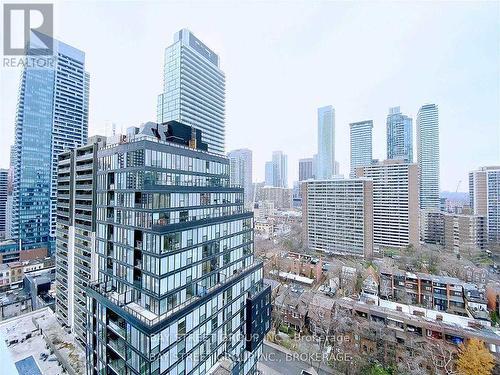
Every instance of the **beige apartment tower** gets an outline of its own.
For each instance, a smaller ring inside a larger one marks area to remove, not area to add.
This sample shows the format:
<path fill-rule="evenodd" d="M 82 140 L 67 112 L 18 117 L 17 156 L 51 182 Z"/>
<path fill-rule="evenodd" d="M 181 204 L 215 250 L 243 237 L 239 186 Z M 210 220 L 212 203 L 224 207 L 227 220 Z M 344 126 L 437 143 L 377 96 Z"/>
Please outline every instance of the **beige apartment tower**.
<path fill-rule="evenodd" d="M 388 160 L 368 166 L 356 168 L 356 177 L 365 177 L 373 180 L 373 227 L 374 245 L 383 248 L 401 248 L 410 245 L 418 246 L 419 242 L 419 194 L 418 165 L 414 163 L 407 163 L 400 159 L 397 160 Z"/>

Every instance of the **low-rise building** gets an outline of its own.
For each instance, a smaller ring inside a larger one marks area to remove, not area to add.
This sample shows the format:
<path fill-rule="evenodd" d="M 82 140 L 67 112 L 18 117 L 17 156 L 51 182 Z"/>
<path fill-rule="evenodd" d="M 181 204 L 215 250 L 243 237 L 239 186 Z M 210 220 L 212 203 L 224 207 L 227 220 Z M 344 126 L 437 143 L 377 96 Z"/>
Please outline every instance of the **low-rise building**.
<path fill-rule="evenodd" d="M 305 322 L 310 332 L 315 335 L 320 336 L 329 336 L 333 327 L 336 323 L 333 319 L 333 315 L 335 300 L 318 293 L 313 293 L 311 298 L 309 300 L 308 310 L 305 317 Z"/>
<path fill-rule="evenodd" d="M 487 305 L 487 301 L 484 290 L 479 290 L 476 285 L 472 284 L 464 284 L 464 292 L 465 306 L 469 316 L 473 317 L 475 319 L 483 321 L 490 323 L 491 321 L 488 310 Z"/>
<path fill-rule="evenodd" d="M 374 268 L 371 266 L 364 271 L 363 278 L 361 289 L 360 299 L 367 303 L 372 303 L 378 305 L 379 301 L 379 278 L 377 273 Z"/>
<path fill-rule="evenodd" d="M 356 318 L 364 321 L 381 323 L 395 334 L 399 347 L 403 348 L 407 343 L 411 345 L 416 340 L 423 344 L 444 343 L 455 349 L 467 339 L 475 338 L 484 342 L 492 353 L 500 353 L 500 336 L 489 327 L 488 323 L 468 317 L 459 316 L 431 309 L 426 309 L 390 301 L 380 300 L 380 306 L 368 304 L 345 297 L 336 301 L 336 305 L 340 310 L 349 311 Z M 361 335 L 367 337 L 363 334 L 369 334 L 369 329 L 365 333 L 361 330 Z M 385 337 L 391 337 L 388 333 Z"/>
<path fill-rule="evenodd" d="M 18 287 L 22 283 L 25 276 L 35 276 L 45 271 L 54 269 L 54 258 L 46 258 L 44 259 L 37 259 L 25 261 L 19 261 L 1 264 L 0 265 L 0 291 L 14 287 Z"/>
<path fill-rule="evenodd" d="M 8 239 L 0 242 L 0 264 L 21 261 L 33 260 L 38 259 L 45 259 L 48 255 L 49 244 L 20 244 L 16 240 Z"/>
<path fill-rule="evenodd" d="M 305 320 L 310 297 L 309 293 L 305 294 L 304 289 L 293 287 L 284 287 L 276 297 L 274 303 L 275 314 L 278 315 L 278 323 L 283 326 L 293 329 L 298 332 L 302 331 L 305 325 Z"/>
<path fill-rule="evenodd" d="M 500 283 L 498 282 L 496 283 L 491 283 L 486 286 L 486 291 L 487 305 L 489 310 L 495 312 L 500 316 Z"/>
<path fill-rule="evenodd" d="M 397 300 L 402 302 L 421 306 L 440 311 L 448 311 L 460 315 L 466 315 L 463 286 L 464 282 L 456 278 L 419 273 L 413 273 L 397 270 L 382 269 L 380 272 L 380 295 L 381 299 Z"/>

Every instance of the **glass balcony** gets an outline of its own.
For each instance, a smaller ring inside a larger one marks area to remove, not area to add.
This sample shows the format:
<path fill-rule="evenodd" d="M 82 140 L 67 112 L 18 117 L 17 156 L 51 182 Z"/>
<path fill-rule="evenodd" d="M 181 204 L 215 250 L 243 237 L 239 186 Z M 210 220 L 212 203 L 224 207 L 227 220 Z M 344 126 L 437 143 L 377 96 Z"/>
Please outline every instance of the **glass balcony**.
<path fill-rule="evenodd" d="M 109 347 L 113 349 L 114 352 L 120 356 L 120 357 L 125 358 L 125 348 L 126 346 L 123 340 L 121 339 L 109 339 L 108 344 Z"/>
<path fill-rule="evenodd" d="M 116 359 L 114 360 L 110 360 L 108 363 L 108 365 L 113 372 L 120 375 L 125 373 L 125 361 L 121 359 Z"/>
<path fill-rule="evenodd" d="M 125 323 L 123 322 L 116 322 L 112 320 L 109 320 L 109 325 L 108 325 L 112 330 L 123 338 L 125 339 L 125 334 L 126 332 L 125 327 Z"/>

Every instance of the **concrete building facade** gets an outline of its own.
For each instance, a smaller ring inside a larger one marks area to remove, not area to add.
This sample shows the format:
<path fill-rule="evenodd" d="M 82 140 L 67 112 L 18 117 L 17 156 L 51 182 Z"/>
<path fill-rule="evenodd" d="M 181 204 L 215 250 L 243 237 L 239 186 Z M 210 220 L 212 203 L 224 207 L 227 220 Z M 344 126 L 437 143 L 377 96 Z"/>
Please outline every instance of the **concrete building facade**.
<path fill-rule="evenodd" d="M 373 180 L 373 215 L 374 245 L 383 248 L 399 248 L 411 245 L 417 246 L 419 242 L 419 197 L 418 164 L 409 164 L 400 158 L 396 160 L 388 160 L 356 169 L 357 177 L 366 177 Z"/>
<path fill-rule="evenodd" d="M 306 242 L 309 248 L 313 250 L 346 255 L 353 255 L 371 258 L 373 251 L 373 182 L 368 179 L 333 179 L 331 180 L 310 180 L 302 183 L 302 205 L 304 232 Z"/>

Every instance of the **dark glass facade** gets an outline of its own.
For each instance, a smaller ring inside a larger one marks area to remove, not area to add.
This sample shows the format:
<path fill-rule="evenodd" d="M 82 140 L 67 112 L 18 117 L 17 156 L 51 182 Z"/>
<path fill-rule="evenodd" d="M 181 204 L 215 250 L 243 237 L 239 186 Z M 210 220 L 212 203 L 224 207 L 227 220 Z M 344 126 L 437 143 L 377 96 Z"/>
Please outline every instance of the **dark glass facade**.
<path fill-rule="evenodd" d="M 165 126 L 148 123 L 136 134 L 132 134 L 120 144 L 110 145 L 98 152 L 96 230 L 99 281 L 88 292 L 88 373 L 145 374 L 204 374 L 216 365 L 222 355 L 232 358 L 234 371 L 242 374 L 253 373 L 262 348 L 261 340 L 257 340 L 252 351 L 247 350 L 245 344 L 247 298 L 253 291 L 262 289 L 262 263 L 253 258 L 253 214 L 244 210 L 244 189 L 231 187 L 229 180 L 229 160 L 223 156 L 197 149 L 195 141 L 190 147 L 163 141 Z"/>

